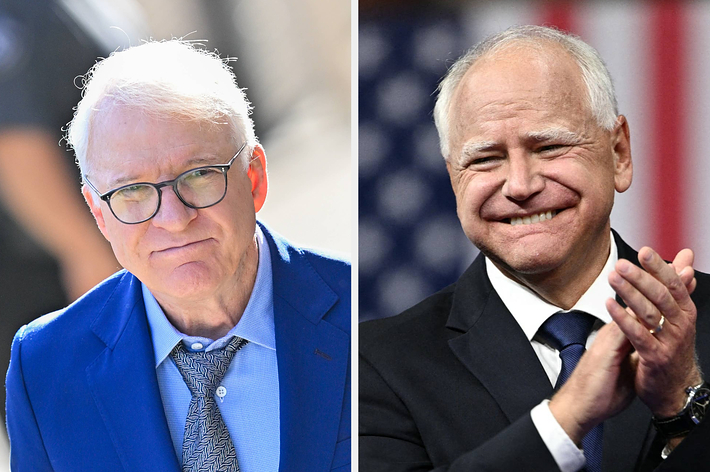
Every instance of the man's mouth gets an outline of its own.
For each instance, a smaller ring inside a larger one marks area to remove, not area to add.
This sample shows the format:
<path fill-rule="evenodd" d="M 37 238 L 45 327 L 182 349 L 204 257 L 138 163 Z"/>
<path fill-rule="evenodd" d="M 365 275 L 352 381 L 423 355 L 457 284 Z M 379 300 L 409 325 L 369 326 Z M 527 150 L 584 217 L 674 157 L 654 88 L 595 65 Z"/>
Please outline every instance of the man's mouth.
<path fill-rule="evenodd" d="M 534 224 L 550 220 L 557 215 L 558 211 L 556 210 L 550 210 L 552 211 L 541 212 L 537 214 L 534 214 L 521 217 L 514 217 L 509 219 L 503 220 L 509 223 L 513 226 L 520 225 L 527 225 Z"/>
<path fill-rule="evenodd" d="M 158 253 L 169 254 L 173 253 L 178 252 L 185 249 L 191 248 L 203 242 L 207 241 L 207 239 L 203 240 L 199 240 L 183 243 L 175 243 L 175 245 L 165 247 L 161 249 L 152 252 Z"/>

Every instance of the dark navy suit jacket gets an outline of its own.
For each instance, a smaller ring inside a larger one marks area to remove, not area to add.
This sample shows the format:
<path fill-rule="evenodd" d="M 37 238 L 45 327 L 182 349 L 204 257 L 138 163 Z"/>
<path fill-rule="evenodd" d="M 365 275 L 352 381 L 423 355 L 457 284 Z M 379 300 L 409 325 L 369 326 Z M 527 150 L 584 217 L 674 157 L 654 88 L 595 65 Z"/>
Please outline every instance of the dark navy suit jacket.
<path fill-rule="evenodd" d="M 105 281 L 67 308 L 41 317 L 18 331 L 13 342 L 11 362 L 7 377 L 7 423 L 11 444 L 12 471 L 180 471 L 166 421 L 156 376 L 152 343 L 139 281 L 130 273 L 121 271 Z M 350 268 L 348 263 L 294 247 L 264 228 L 272 258 L 276 349 L 277 353 L 280 397 L 280 472 L 350 471 Z"/>
<path fill-rule="evenodd" d="M 361 324 L 359 330 L 359 430 L 359 468 L 368 472 L 560 472 L 531 419 L 529 410 L 553 393 L 553 388 L 526 336 L 491 285 L 481 254 L 455 284 L 441 291 L 395 317 Z M 664 443 L 656 434 L 651 422 L 651 413 L 637 397 L 626 410 L 604 423 L 603 472 L 644 472 L 653 470 L 693 472 L 710 471 L 710 421 L 702 422 L 662 464 L 661 453 Z M 697 328 L 697 352 L 703 372 L 710 373 L 710 276 L 696 271 L 697 287 L 692 297 L 698 309 Z M 619 257 L 638 264 L 637 254 L 615 234 Z"/>

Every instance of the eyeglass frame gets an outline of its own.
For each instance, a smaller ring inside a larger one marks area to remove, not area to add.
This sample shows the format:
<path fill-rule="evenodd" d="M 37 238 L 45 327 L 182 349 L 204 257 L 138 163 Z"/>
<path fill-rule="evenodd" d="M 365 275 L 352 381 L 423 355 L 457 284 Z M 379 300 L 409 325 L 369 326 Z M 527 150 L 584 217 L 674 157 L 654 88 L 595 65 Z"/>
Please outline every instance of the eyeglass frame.
<path fill-rule="evenodd" d="M 247 143 L 245 141 L 228 163 L 222 164 L 202 166 L 187 170 L 178 175 L 175 179 L 164 181 L 158 183 L 144 182 L 137 182 L 124 185 L 108 191 L 102 194 L 89 180 L 85 174 L 81 174 L 84 181 L 98 196 L 101 200 L 105 201 L 115 218 L 122 223 L 131 225 L 143 223 L 155 217 L 159 211 L 162 203 L 162 188 L 170 186 L 175 194 L 184 205 L 193 209 L 202 209 L 211 207 L 221 202 L 226 195 L 228 187 L 228 172 L 236 159 L 245 148 Z M 177 181 L 185 175 L 199 169 L 217 168 L 223 173 L 225 180 L 225 188 L 222 196 L 215 202 L 209 205 L 203 206 L 195 206 L 185 201 L 177 189 Z M 128 223 L 124 221 L 116 215 L 110 202 L 112 195 L 121 190 L 136 185 L 147 185 L 155 188 L 158 194 L 158 202 L 155 211 L 148 217 L 140 221 Z M 253 158 L 249 163 L 253 162 L 257 158 Z"/>

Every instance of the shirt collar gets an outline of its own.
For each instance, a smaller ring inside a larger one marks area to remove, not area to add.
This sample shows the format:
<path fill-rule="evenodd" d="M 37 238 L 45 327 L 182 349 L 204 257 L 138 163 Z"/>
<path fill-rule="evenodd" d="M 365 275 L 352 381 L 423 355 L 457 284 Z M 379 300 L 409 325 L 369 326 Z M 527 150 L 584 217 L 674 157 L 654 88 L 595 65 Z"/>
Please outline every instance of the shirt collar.
<path fill-rule="evenodd" d="M 490 260 L 486 258 L 486 269 L 491 283 L 501 299 L 523 330 L 528 338 L 532 340 L 542 324 L 555 313 L 561 311 L 561 308 L 549 303 L 541 298 L 530 289 L 504 275 Z M 611 321 L 611 317 L 607 311 L 605 305 L 607 298 L 615 298 L 616 294 L 608 282 L 608 276 L 613 269 L 618 259 L 618 250 L 612 235 L 610 253 L 603 268 L 593 283 L 572 308 L 571 310 L 579 310 L 591 314 L 606 324 Z"/>
<path fill-rule="evenodd" d="M 142 283 L 142 290 L 148 322 L 150 327 L 155 356 L 156 368 L 166 359 L 177 343 L 183 340 L 189 345 L 195 342 L 200 342 L 210 350 L 222 347 L 235 335 L 268 349 L 275 350 L 275 338 L 273 304 L 273 284 L 270 251 L 261 228 L 257 225 L 255 231 L 259 253 L 257 272 L 253 289 L 244 312 L 238 323 L 222 338 L 215 340 L 199 337 L 187 336 L 176 329 L 169 321 L 155 298 L 146 286 Z"/>

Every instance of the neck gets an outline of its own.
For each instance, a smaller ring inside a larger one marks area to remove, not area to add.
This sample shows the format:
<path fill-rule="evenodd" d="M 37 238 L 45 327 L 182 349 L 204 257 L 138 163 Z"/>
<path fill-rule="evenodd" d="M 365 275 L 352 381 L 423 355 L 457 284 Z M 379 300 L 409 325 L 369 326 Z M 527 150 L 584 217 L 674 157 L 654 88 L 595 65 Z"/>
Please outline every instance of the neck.
<path fill-rule="evenodd" d="M 606 236 L 597 247 L 584 252 L 584 256 L 574 261 L 567 261 L 554 270 L 545 272 L 528 274 L 518 273 L 496 261 L 492 261 L 505 276 L 527 287 L 544 300 L 564 310 L 570 310 L 591 286 L 604 268 L 610 253 L 611 246 L 607 231 Z"/>
<path fill-rule="evenodd" d="M 240 320 L 249 301 L 255 283 L 258 265 L 258 246 L 255 238 L 243 255 L 238 266 L 237 271 L 208 296 L 192 300 L 179 300 L 154 294 L 169 321 L 181 332 L 190 336 L 198 336 L 213 339 L 219 339 L 228 333 Z"/>

